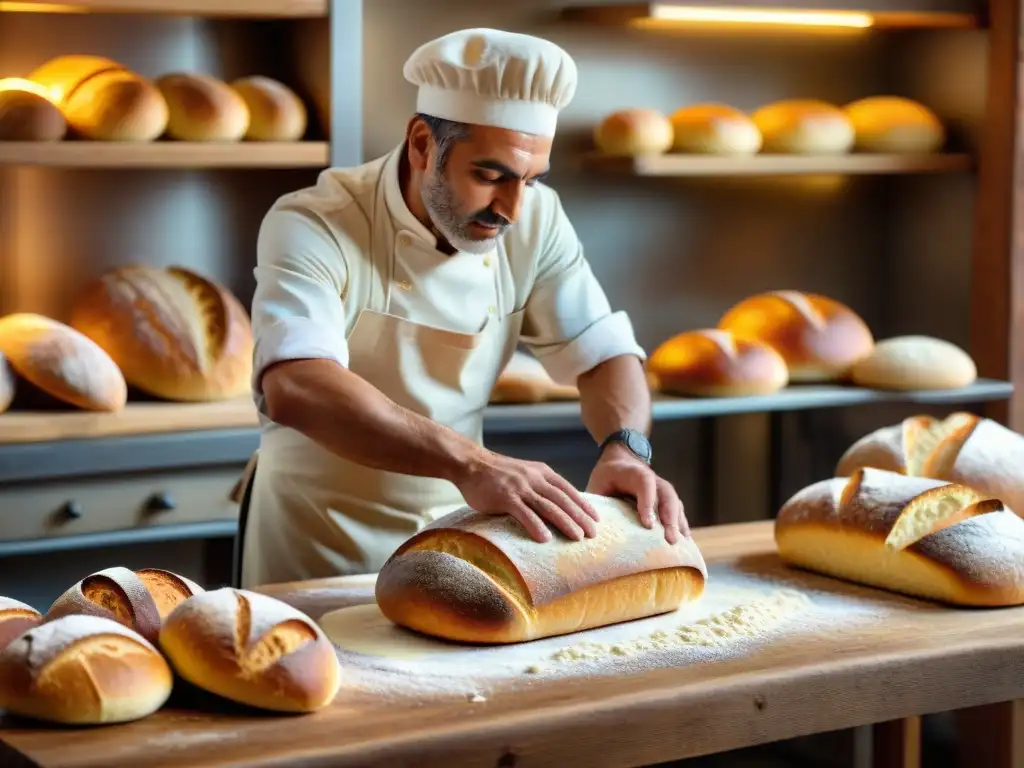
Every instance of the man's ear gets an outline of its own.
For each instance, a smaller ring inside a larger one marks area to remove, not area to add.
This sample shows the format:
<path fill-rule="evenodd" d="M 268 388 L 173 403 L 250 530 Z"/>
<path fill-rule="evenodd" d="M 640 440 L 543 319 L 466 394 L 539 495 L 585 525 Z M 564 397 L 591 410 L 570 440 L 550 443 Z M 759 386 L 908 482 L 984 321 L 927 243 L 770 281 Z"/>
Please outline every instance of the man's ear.
<path fill-rule="evenodd" d="M 410 166 L 413 170 L 425 173 L 431 161 L 431 154 L 434 148 L 434 141 L 429 127 L 419 116 L 414 116 L 408 125 L 406 138 L 408 147 L 408 158 Z"/>

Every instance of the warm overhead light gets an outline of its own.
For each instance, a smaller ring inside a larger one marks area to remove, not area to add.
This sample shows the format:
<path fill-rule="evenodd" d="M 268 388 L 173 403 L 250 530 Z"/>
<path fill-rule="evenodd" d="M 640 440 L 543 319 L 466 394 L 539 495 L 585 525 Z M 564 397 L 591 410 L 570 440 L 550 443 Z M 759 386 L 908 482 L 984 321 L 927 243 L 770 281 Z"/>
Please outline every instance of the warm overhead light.
<path fill-rule="evenodd" d="M 88 10 L 79 6 L 48 3 L 11 1 L 4 0 L 0 2 L 0 12 L 48 13 L 59 13 L 63 14 L 72 13 L 84 13 Z"/>
<path fill-rule="evenodd" d="M 686 23 L 771 25 L 788 26 L 842 28 L 868 28 L 873 26 L 874 20 L 869 13 L 842 11 L 811 11 L 749 8 L 703 7 L 663 4 L 654 4 L 650 6 L 648 17 L 655 20 Z"/>

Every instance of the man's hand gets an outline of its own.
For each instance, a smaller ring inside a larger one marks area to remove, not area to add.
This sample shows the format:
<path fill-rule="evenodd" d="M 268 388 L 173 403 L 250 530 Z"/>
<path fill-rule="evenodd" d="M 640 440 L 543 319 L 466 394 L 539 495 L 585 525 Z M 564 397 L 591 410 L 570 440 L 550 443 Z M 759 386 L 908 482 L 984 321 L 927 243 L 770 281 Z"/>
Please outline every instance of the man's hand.
<path fill-rule="evenodd" d="M 469 506 L 477 511 L 490 514 L 507 514 L 519 521 L 533 539 L 539 542 L 549 541 L 553 536 L 543 521 L 547 521 L 572 540 L 596 536 L 598 513 L 571 484 L 545 464 L 519 460 L 491 452 L 486 450 L 455 483 Z"/>
<path fill-rule="evenodd" d="M 667 541 L 673 545 L 679 540 L 680 534 L 689 535 L 689 529 L 681 501 L 671 484 L 657 475 L 652 468 L 622 445 L 610 445 L 605 449 L 590 476 L 587 492 L 605 496 L 629 496 L 635 499 L 642 524 L 648 528 L 653 528 L 656 518 L 661 520 Z"/>

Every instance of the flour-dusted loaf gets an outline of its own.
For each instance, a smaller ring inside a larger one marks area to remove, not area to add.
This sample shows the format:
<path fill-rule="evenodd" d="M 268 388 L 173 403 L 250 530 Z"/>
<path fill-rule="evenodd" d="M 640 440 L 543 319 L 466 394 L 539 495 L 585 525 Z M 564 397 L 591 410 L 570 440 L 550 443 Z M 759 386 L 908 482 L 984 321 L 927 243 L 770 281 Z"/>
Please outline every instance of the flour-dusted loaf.
<path fill-rule="evenodd" d="M 132 386 L 157 397 L 180 401 L 209 401 L 243 396 L 249 392 L 252 367 L 253 340 L 250 319 L 239 301 L 224 287 L 199 273 L 180 267 L 158 268 L 131 266 L 110 271 L 85 289 L 72 308 L 71 324 L 109 353 Z"/>
<path fill-rule="evenodd" d="M 526 353 L 516 350 L 495 384 L 490 397 L 491 403 L 534 403 L 552 400 L 569 400 L 578 399 L 579 393 L 578 387 L 556 383 L 536 358 Z"/>
<path fill-rule="evenodd" d="M 598 150 L 608 156 L 628 157 L 665 154 L 672 146 L 674 133 L 672 125 L 668 118 L 657 110 L 642 108 L 629 108 L 616 111 L 606 116 L 594 129 L 594 142 Z"/>
<path fill-rule="evenodd" d="M 752 118 L 763 138 L 762 151 L 766 153 L 809 155 L 836 155 L 848 153 L 854 147 L 855 135 L 854 126 L 844 112 L 836 106 L 823 101 L 811 99 L 787 99 L 766 105 L 754 112 Z"/>
<path fill-rule="evenodd" d="M 0 708 L 15 714 L 63 724 L 94 725 L 126 722 L 143 718 L 158 710 L 169 698 L 173 684 L 173 675 L 167 662 L 157 649 L 137 633 L 113 621 L 95 616 L 70 615 L 54 621 L 41 624 L 23 633 L 0 652 Z"/>
<path fill-rule="evenodd" d="M 166 620 L 160 635 L 160 646 L 180 676 L 199 688 L 243 704 L 274 711 L 305 712 L 316 710 L 332 702 L 340 686 L 341 672 L 335 649 L 317 624 L 305 614 L 275 598 L 244 590 L 223 588 L 201 594 L 182 603 Z"/>
<path fill-rule="evenodd" d="M 0 652 L 22 633 L 42 622 L 42 617 L 40 613 L 30 606 L 14 599 L 0 596 Z"/>
<path fill-rule="evenodd" d="M 795 494 L 780 510 L 775 523 L 775 537 L 780 557 L 790 564 L 830 576 L 937 601 L 964 606 L 1010 606 L 1024 603 L 1024 521 L 997 500 L 972 488 L 935 479 L 914 477 L 867 467 L 846 478 L 833 478 L 816 483 Z"/>
<path fill-rule="evenodd" d="M 977 379 L 976 365 L 967 352 L 948 341 L 931 337 L 917 335 L 888 338 L 877 343 L 871 353 L 856 362 L 849 373 L 853 382 L 864 387 L 895 390 L 946 389 L 966 387 Z"/>
<path fill-rule="evenodd" d="M 788 372 L 785 360 L 775 349 L 761 342 L 737 338 L 729 332 L 718 329 L 704 329 L 679 334 L 660 345 L 649 358 L 647 365 L 648 376 L 654 388 L 663 392 L 687 396 L 738 397 L 772 394 L 788 384 Z"/>
<path fill-rule="evenodd" d="M 126 405 L 127 387 L 122 372 L 108 354 L 92 340 L 70 327 L 54 320 L 33 313 L 18 313 L 0 317 L 0 350 L 16 374 L 39 390 L 56 399 L 85 410 L 119 411 Z"/>
<path fill-rule="evenodd" d="M 15 375 L 2 351 L 0 351 L 0 414 L 7 410 L 13 401 L 16 389 L 16 380 Z"/>
<path fill-rule="evenodd" d="M 731 332 L 738 338 L 763 342 L 777 350 L 787 362 L 790 382 L 829 382 L 843 379 L 854 364 L 872 351 L 874 344 L 872 333 L 857 313 L 838 301 L 820 295 L 783 290 L 759 294 L 743 300 L 728 310 L 719 322 L 718 327 Z"/>
<path fill-rule="evenodd" d="M 672 150 L 679 153 L 727 156 L 749 156 L 757 153 L 762 145 L 761 133 L 751 118 L 739 110 L 727 105 L 715 103 L 687 105 L 673 113 L 670 119 L 674 134 Z"/>
<path fill-rule="evenodd" d="M 299 141 L 306 132 L 308 117 L 305 105 L 295 92 L 279 81 L 263 76 L 251 76 L 238 79 L 231 83 L 231 87 L 246 103 L 249 113 L 249 124 L 244 138 L 251 141 Z"/>
<path fill-rule="evenodd" d="M 46 96 L 46 90 L 28 80 L 17 78 L 1 78 L 0 83 L 0 141 L 52 142 L 61 140 L 67 132 L 67 123 L 59 108 Z"/>
<path fill-rule="evenodd" d="M 633 504 L 606 497 L 584 494 L 600 515 L 597 536 L 573 542 L 557 536 L 551 542 L 539 543 L 531 539 L 514 518 L 482 514 L 466 508 L 435 520 L 397 549 L 378 574 L 375 592 L 380 611 L 395 624 L 443 639 L 484 644 L 513 643 L 569 633 L 672 611 L 701 596 L 708 571 L 693 539 L 682 536 L 675 545 L 668 544 L 660 525 L 645 529 Z"/>
<path fill-rule="evenodd" d="M 247 104 L 240 94 L 223 81 L 207 75 L 194 73 L 170 73 L 159 78 L 155 83 L 167 103 L 169 114 L 167 133 L 170 138 L 182 141 L 203 142 L 237 142 L 243 138 L 249 126 L 250 116 Z"/>
<path fill-rule="evenodd" d="M 47 621 L 71 614 L 93 615 L 116 621 L 134 630 L 151 642 L 157 643 L 162 622 L 181 602 L 204 591 L 201 587 L 185 577 L 160 569 L 143 569 L 135 572 L 123 567 L 112 567 L 90 575 L 70 588 L 55 601 L 45 615 Z"/>
<path fill-rule="evenodd" d="M 927 477 L 967 485 L 1001 500 L 1019 515 L 1024 515 L 1024 437 L 995 421 L 964 412 L 956 412 L 940 420 L 927 415 L 917 415 L 906 419 L 899 424 L 878 429 L 855 442 L 841 457 L 836 470 L 837 476 L 848 476 L 861 467 L 873 467 L 915 476 Z"/>

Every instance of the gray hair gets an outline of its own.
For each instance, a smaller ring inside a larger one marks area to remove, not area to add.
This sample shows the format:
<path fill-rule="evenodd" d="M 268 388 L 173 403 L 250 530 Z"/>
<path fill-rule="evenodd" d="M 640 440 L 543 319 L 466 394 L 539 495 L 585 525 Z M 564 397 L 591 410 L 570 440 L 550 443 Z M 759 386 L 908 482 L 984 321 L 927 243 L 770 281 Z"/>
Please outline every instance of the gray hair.
<path fill-rule="evenodd" d="M 443 170 L 454 145 L 468 137 L 470 129 L 468 124 L 449 120 L 421 113 L 417 113 L 416 117 L 423 121 L 428 127 L 438 150 L 437 161 L 437 171 Z"/>

